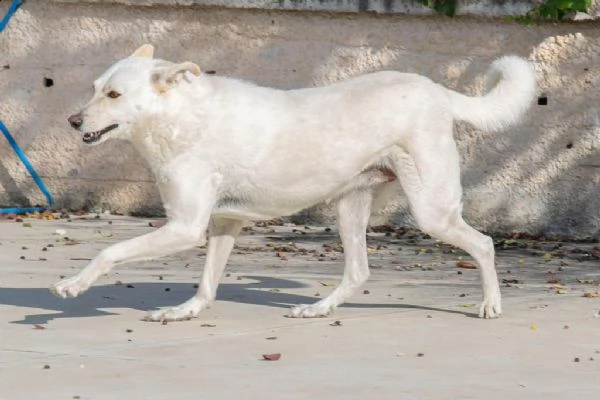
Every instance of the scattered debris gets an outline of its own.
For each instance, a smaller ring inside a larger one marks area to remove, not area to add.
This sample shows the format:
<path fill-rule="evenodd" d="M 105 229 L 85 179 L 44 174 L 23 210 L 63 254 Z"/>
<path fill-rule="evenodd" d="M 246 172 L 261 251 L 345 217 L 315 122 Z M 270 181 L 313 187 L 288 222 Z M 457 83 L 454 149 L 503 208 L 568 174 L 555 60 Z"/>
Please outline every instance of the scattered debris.
<path fill-rule="evenodd" d="M 275 353 L 271 354 L 263 354 L 262 356 L 264 360 L 271 361 L 276 361 L 280 359 L 281 358 L 281 354 L 279 353 Z"/>
<path fill-rule="evenodd" d="M 473 263 L 461 260 L 460 260 L 456 262 L 456 267 L 466 269 L 477 269 L 477 266 L 474 264 Z"/>
<path fill-rule="evenodd" d="M 333 326 L 342 326 L 342 322 L 339 320 L 337 320 L 335 321 L 328 325 Z"/>
<path fill-rule="evenodd" d="M 208 328 L 216 327 L 216 324 L 215 324 L 204 323 L 199 326 L 201 327 L 210 327 Z"/>

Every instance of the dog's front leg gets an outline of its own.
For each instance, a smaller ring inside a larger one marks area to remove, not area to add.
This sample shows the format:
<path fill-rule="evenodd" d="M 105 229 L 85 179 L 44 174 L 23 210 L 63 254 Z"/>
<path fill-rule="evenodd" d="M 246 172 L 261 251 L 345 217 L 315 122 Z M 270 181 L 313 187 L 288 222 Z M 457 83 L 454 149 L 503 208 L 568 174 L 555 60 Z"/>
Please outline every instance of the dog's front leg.
<path fill-rule="evenodd" d="M 235 239 L 242 227 L 244 221 L 238 220 L 213 217 L 209 229 L 209 234 L 207 255 L 202 277 L 197 293 L 191 298 L 184 303 L 178 306 L 149 312 L 144 319 L 148 321 L 170 321 L 190 319 L 196 317 L 202 310 L 210 307 L 215 300 L 218 284 L 234 244 Z"/>
<path fill-rule="evenodd" d="M 115 265 L 160 257 L 193 248 L 204 240 L 216 196 L 216 190 L 210 175 L 207 179 L 187 180 L 180 182 L 175 179 L 165 185 L 167 193 L 172 195 L 165 200 L 166 206 L 169 211 L 169 222 L 159 229 L 150 233 L 112 245 L 101 252 L 90 264 L 74 277 L 63 280 L 53 285 L 50 289 L 57 295 L 64 298 L 77 296 L 87 290 L 98 277 L 109 272 Z M 202 193 L 202 198 L 198 199 L 198 193 Z"/>

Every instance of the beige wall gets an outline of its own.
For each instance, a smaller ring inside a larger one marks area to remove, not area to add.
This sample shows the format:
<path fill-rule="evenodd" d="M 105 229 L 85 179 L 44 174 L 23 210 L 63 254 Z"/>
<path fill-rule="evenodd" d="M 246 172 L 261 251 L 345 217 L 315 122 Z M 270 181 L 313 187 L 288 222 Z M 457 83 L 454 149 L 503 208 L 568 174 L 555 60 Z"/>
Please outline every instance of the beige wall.
<path fill-rule="evenodd" d="M 25 4 L 0 36 L 0 116 L 27 154 L 60 204 L 69 208 L 90 207 L 118 212 L 159 213 L 161 203 L 146 164 L 126 142 L 111 142 L 95 148 L 84 148 L 78 135 L 69 129 L 65 118 L 87 100 L 91 93 L 91 82 L 111 64 L 147 41 L 156 45 L 158 57 L 174 60 L 192 60 L 206 70 L 283 88 L 321 85 L 369 71 L 392 69 L 421 73 L 450 87 L 472 94 L 481 93 L 482 74 L 494 58 L 511 52 L 532 59 L 538 72 L 541 92 L 548 97 L 548 106 L 534 106 L 522 126 L 506 132 L 487 134 L 460 125 L 456 131 L 462 158 L 466 219 L 476 226 L 489 231 L 511 230 L 588 235 L 599 235 L 600 211 L 600 25 L 596 23 L 528 25 L 487 19 L 343 14 L 158 6 L 150 7 L 32 1 Z M 2 138 L 0 138 L 0 205 L 15 205 L 25 197 L 33 203 L 43 203 L 43 198 Z M 403 198 L 395 195 L 392 218 L 400 222 L 406 215 Z M 53 87 L 43 87 L 44 77 L 54 79 Z M 319 218 L 322 211 L 312 211 L 309 216 Z M 8 6 L 1 2 L 0 12 Z"/>

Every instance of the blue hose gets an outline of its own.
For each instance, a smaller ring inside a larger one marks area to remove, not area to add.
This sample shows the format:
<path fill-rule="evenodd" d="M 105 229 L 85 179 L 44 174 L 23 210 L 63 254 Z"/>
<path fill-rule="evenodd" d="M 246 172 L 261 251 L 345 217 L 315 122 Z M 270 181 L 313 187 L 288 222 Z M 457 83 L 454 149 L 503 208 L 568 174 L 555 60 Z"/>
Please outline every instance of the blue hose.
<path fill-rule="evenodd" d="M 52 196 L 35 170 L 24 153 L 10 134 L 8 130 L 1 120 L 0 123 L 0 129 L 13 149 L 20 159 L 46 198 L 48 203 L 48 207 L 38 207 L 16 208 L 6 208 L 0 209 L 0 214 L 22 214 L 36 212 L 41 212 L 54 207 L 54 201 Z"/>
<path fill-rule="evenodd" d="M 13 1 L 9 7 L 7 13 L 0 22 L 0 33 L 4 30 L 8 23 L 10 19 L 17 10 L 22 4 L 24 0 L 13 0 Z"/>
<path fill-rule="evenodd" d="M 42 207 L 27 207 L 21 208 L 17 207 L 0 209 L 0 214 L 21 214 L 37 212 L 41 212 L 54 207 L 54 201 L 52 196 L 36 172 L 23 152 L 17 144 L 2 121 L 0 121 L 0 129 L 15 152 L 19 157 L 26 168 L 31 175 L 42 192 L 45 196 L 48 202 L 48 208 Z M 13 0 L 6 14 L 0 22 L 0 33 L 4 30 L 10 19 L 21 5 L 23 4 L 23 0 Z"/>

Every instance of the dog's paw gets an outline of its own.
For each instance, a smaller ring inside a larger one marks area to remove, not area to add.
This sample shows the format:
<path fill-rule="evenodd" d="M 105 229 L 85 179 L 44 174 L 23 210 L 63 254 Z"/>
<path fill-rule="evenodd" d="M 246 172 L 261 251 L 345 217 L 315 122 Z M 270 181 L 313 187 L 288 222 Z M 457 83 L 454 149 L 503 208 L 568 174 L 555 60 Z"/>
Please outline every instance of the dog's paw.
<path fill-rule="evenodd" d="M 50 287 L 51 292 L 60 297 L 65 298 L 72 298 L 76 297 L 87 290 L 89 288 L 89 284 L 76 275 L 75 277 L 69 278 L 56 283 Z"/>
<path fill-rule="evenodd" d="M 302 304 L 292 307 L 288 316 L 292 318 L 312 318 L 325 317 L 333 311 L 334 307 L 326 305 L 320 304 L 320 302 L 310 305 Z"/>
<path fill-rule="evenodd" d="M 156 322 L 171 321 L 181 321 L 196 318 L 203 309 L 207 307 L 206 303 L 195 298 L 193 298 L 176 307 L 160 309 L 155 311 L 149 311 L 146 316 L 141 319 L 144 321 Z"/>
<path fill-rule="evenodd" d="M 480 307 L 479 314 L 479 318 L 491 319 L 498 318 L 502 314 L 501 297 L 498 292 L 489 298 L 485 298 Z"/>

